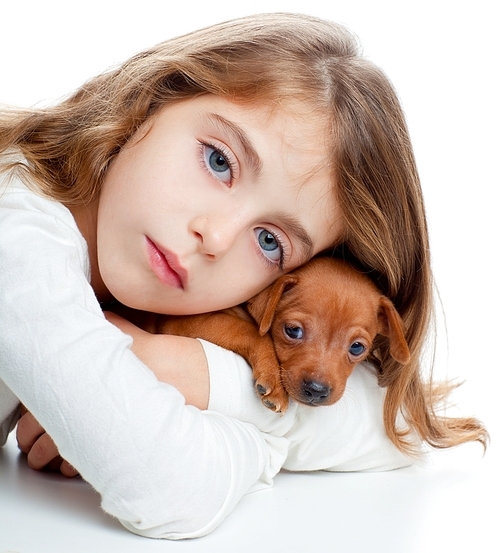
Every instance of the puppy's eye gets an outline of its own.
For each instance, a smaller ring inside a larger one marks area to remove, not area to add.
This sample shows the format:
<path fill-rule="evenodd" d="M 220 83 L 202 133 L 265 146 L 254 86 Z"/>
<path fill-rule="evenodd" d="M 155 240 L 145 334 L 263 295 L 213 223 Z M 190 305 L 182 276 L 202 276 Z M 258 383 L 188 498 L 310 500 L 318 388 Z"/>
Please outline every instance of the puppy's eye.
<path fill-rule="evenodd" d="M 361 355 L 365 352 L 366 348 L 361 342 L 354 342 L 349 348 L 349 353 L 355 357 L 359 357 Z"/>
<path fill-rule="evenodd" d="M 302 339 L 303 337 L 303 330 L 300 326 L 290 325 L 285 325 L 284 330 L 286 335 L 290 338 L 295 340 Z"/>

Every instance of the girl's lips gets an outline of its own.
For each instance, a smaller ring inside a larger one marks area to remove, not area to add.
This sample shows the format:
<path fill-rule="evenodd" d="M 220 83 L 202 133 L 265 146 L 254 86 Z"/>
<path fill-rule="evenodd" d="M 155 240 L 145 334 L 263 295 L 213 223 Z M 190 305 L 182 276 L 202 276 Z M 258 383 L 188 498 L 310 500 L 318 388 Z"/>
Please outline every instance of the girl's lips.
<path fill-rule="evenodd" d="M 176 255 L 158 246 L 150 239 L 146 235 L 146 241 L 147 245 L 149 265 L 159 280 L 164 284 L 168 286 L 183 289 L 187 280 L 187 272 L 181 265 Z"/>

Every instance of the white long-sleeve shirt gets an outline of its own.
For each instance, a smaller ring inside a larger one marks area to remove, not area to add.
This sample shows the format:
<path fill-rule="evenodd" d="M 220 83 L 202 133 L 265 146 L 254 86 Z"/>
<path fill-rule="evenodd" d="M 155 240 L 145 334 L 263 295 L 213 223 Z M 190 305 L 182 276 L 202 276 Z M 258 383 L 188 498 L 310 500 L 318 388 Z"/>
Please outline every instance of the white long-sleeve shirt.
<path fill-rule="evenodd" d="M 312 408 L 293 403 L 282 417 L 265 408 L 254 393 L 250 368 L 240 356 L 203 341 L 210 372 L 210 398 L 207 412 L 186 405 L 183 397 L 174 387 L 158 381 L 152 372 L 131 352 L 131 338 L 106 321 L 90 285 L 90 268 L 86 243 L 68 209 L 27 189 L 17 176 L 0 175 L 0 445 L 17 419 L 19 401 L 25 404 L 55 441 L 60 452 L 101 495 L 103 509 L 133 532 L 151 537 L 177 539 L 208 534 L 228 515 L 244 494 L 269 486 L 279 469 L 347 471 L 362 470 L 387 470 L 408 465 L 410 461 L 396 449 L 385 434 L 382 416 L 384 394 L 368 365 L 359 365 L 350 378 L 343 398 L 333 406 Z"/>

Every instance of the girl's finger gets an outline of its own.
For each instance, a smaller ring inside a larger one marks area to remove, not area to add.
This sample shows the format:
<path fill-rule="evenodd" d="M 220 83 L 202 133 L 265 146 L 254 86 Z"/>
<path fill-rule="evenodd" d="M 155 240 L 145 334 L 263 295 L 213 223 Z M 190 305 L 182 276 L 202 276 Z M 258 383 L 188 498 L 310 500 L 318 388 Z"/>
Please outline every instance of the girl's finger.
<path fill-rule="evenodd" d="M 60 471 L 62 474 L 68 478 L 72 478 L 76 476 L 79 474 L 77 470 L 65 460 L 62 460 L 62 462 L 60 466 Z"/>
<path fill-rule="evenodd" d="M 42 434 L 44 434 L 44 430 L 31 413 L 27 410 L 22 416 L 17 423 L 16 436 L 19 448 L 25 453 L 29 453 L 29 452 L 33 445 Z"/>
<path fill-rule="evenodd" d="M 50 462 L 59 457 L 59 453 L 57 447 L 50 436 L 44 432 L 35 442 L 29 451 L 27 456 L 28 464 L 32 469 L 40 470 L 47 466 Z"/>

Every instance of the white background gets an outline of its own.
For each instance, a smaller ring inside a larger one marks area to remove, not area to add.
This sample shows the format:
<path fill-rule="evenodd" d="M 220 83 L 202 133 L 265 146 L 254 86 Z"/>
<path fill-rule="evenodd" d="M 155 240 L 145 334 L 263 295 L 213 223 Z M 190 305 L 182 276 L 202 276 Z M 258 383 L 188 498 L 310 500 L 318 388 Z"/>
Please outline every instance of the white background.
<path fill-rule="evenodd" d="M 491 466 L 493 457 L 499 458 L 497 445 L 500 410 L 498 406 L 500 310 L 498 267 L 500 156 L 498 99 L 500 95 L 498 23 L 494 0 L 421 0 L 417 2 L 400 0 L 256 0 L 246 3 L 222 0 L 215 2 L 175 2 L 155 0 L 66 2 L 54 0 L 22 1 L 2 1 L 0 9 L 0 103 L 26 106 L 54 101 L 80 85 L 88 78 L 126 59 L 136 52 L 167 38 L 224 20 L 252 13 L 275 11 L 299 11 L 346 23 L 359 37 L 366 55 L 386 71 L 399 93 L 406 113 L 422 180 L 428 213 L 434 271 L 444 314 L 439 314 L 436 365 L 437 373 L 467 381 L 455 396 L 462 412 L 478 416 L 488 424 L 493 441 L 485 460 Z M 483 499 L 498 502 L 498 480 L 492 480 Z M 442 511 L 439 516 L 452 527 L 443 528 L 443 535 L 453 531 L 453 521 Z M 3 547 L 0 519 L 0 552 Z M 476 533 L 483 534 L 490 529 L 480 528 Z"/>

